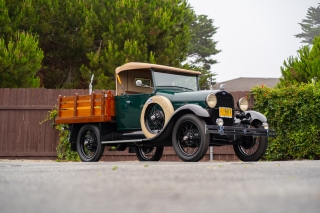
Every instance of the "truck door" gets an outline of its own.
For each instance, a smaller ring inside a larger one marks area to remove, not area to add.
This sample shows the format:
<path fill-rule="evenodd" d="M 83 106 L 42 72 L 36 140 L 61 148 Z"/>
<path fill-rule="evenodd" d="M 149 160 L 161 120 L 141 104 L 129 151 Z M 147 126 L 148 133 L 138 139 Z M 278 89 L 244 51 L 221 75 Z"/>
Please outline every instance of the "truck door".
<path fill-rule="evenodd" d="M 116 108 L 116 118 L 117 122 L 118 130 L 139 130 L 141 129 L 140 118 L 142 109 L 145 103 L 148 99 L 148 98 L 153 96 L 155 94 L 126 94 L 119 96 L 115 96 Z"/>

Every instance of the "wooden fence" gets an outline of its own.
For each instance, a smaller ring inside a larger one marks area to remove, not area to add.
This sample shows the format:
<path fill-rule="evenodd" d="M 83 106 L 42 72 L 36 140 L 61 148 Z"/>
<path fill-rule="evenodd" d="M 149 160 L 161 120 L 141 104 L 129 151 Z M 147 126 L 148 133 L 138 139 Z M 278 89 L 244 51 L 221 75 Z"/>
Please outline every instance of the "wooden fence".
<path fill-rule="evenodd" d="M 44 119 L 49 111 L 56 107 L 58 94 L 64 96 L 78 94 L 88 94 L 88 90 L 77 90 L 73 89 L 67 90 L 41 89 L 16 89 L 0 88 L 0 158 L 5 159 L 57 159 L 56 149 L 58 142 L 58 131 L 51 127 L 52 122 L 50 121 L 40 124 Z M 137 160 L 135 155 L 126 151 L 122 152 L 114 151 L 108 151 L 107 146 L 101 160 L 106 161 L 120 161 L 127 160 L 132 161 Z M 213 152 L 214 160 L 224 160 L 233 161 L 238 160 L 233 151 L 231 146 L 213 147 Z M 177 161 L 181 160 L 176 155 L 172 147 L 166 147 L 161 161 Z M 247 92 L 232 92 L 235 101 L 247 94 Z M 203 161 L 209 161 L 209 149 L 207 153 Z M 100 91 L 94 91 L 97 93 Z"/>

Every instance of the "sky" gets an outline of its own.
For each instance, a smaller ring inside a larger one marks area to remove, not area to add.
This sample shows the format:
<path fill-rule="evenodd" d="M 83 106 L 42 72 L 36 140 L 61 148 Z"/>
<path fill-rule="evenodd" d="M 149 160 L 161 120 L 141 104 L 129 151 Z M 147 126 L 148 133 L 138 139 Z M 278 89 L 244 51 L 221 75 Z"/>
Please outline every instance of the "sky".
<path fill-rule="evenodd" d="M 211 58 L 218 60 L 219 63 L 212 66 L 211 71 L 217 74 L 216 78 L 216 82 L 220 82 L 242 77 L 275 78 L 281 77 L 281 72 L 280 68 L 285 60 L 292 56 L 297 56 L 297 50 L 304 45 L 300 39 L 293 36 L 302 32 L 301 26 L 299 25 L 306 16 L 309 7 L 317 7 L 320 0 L 221 0 L 187 0 L 194 9 L 197 15 L 203 14 L 214 20 L 213 25 L 218 28 L 217 33 L 213 36 L 213 40 L 218 42 L 216 48 L 222 51 Z"/>

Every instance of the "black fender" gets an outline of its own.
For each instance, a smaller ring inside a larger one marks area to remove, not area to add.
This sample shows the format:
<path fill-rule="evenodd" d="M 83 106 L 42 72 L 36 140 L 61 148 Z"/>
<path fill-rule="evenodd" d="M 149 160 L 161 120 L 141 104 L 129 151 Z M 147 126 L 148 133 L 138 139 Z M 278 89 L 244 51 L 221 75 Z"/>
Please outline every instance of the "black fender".
<path fill-rule="evenodd" d="M 258 120 L 262 123 L 267 122 L 267 118 L 261 113 L 256 111 L 250 110 L 244 112 L 247 113 L 245 114 L 250 113 L 251 117 L 250 119 L 250 123 L 252 123 L 256 120 Z"/>
<path fill-rule="evenodd" d="M 250 114 L 250 118 L 249 120 L 245 119 L 246 120 L 248 121 L 246 123 L 250 122 L 250 124 L 251 124 L 256 121 L 260 121 L 262 123 L 267 122 L 267 118 L 262 114 L 259 112 L 251 110 L 247 110 L 249 111 L 243 111 L 243 113 L 245 113 L 246 117 L 249 113 Z M 241 123 L 241 120 L 239 118 L 235 118 L 234 122 L 236 125 Z"/>
<path fill-rule="evenodd" d="M 69 142 L 71 145 L 71 151 L 76 151 L 76 145 L 78 133 L 79 131 L 82 126 L 81 124 L 69 124 L 69 132 L 70 130 Z"/>
<path fill-rule="evenodd" d="M 187 104 L 177 109 L 172 116 L 172 117 L 176 115 L 175 114 L 181 113 L 181 111 L 190 111 L 197 115 L 197 116 L 204 117 L 208 117 L 210 116 L 208 111 L 200 106 L 195 104 Z"/>
<path fill-rule="evenodd" d="M 167 139 L 169 137 L 170 137 L 175 124 L 178 119 L 185 114 L 191 113 L 196 115 L 200 117 L 210 117 L 210 115 L 208 111 L 200 106 L 195 104 L 187 104 L 183 106 L 178 108 L 173 114 L 169 120 L 167 124 L 164 128 L 159 134 L 154 137 L 147 140 L 145 141 L 151 141 L 155 143 L 158 142 L 160 142 Z"/>

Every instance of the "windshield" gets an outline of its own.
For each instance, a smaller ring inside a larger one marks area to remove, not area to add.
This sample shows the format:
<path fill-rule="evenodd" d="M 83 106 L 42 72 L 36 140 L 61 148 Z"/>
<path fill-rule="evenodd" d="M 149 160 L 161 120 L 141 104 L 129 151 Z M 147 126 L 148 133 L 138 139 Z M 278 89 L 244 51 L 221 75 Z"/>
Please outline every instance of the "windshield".
<path fill-rule="evenodd" d="M 155 84 L 158 87 L 175 87 L 189 90 L 196 91 L 198 90 L 197 83 L 197 77 L 195 76 L 191 76 L 181 75 L 166 73 L 154 72 Z"/>

